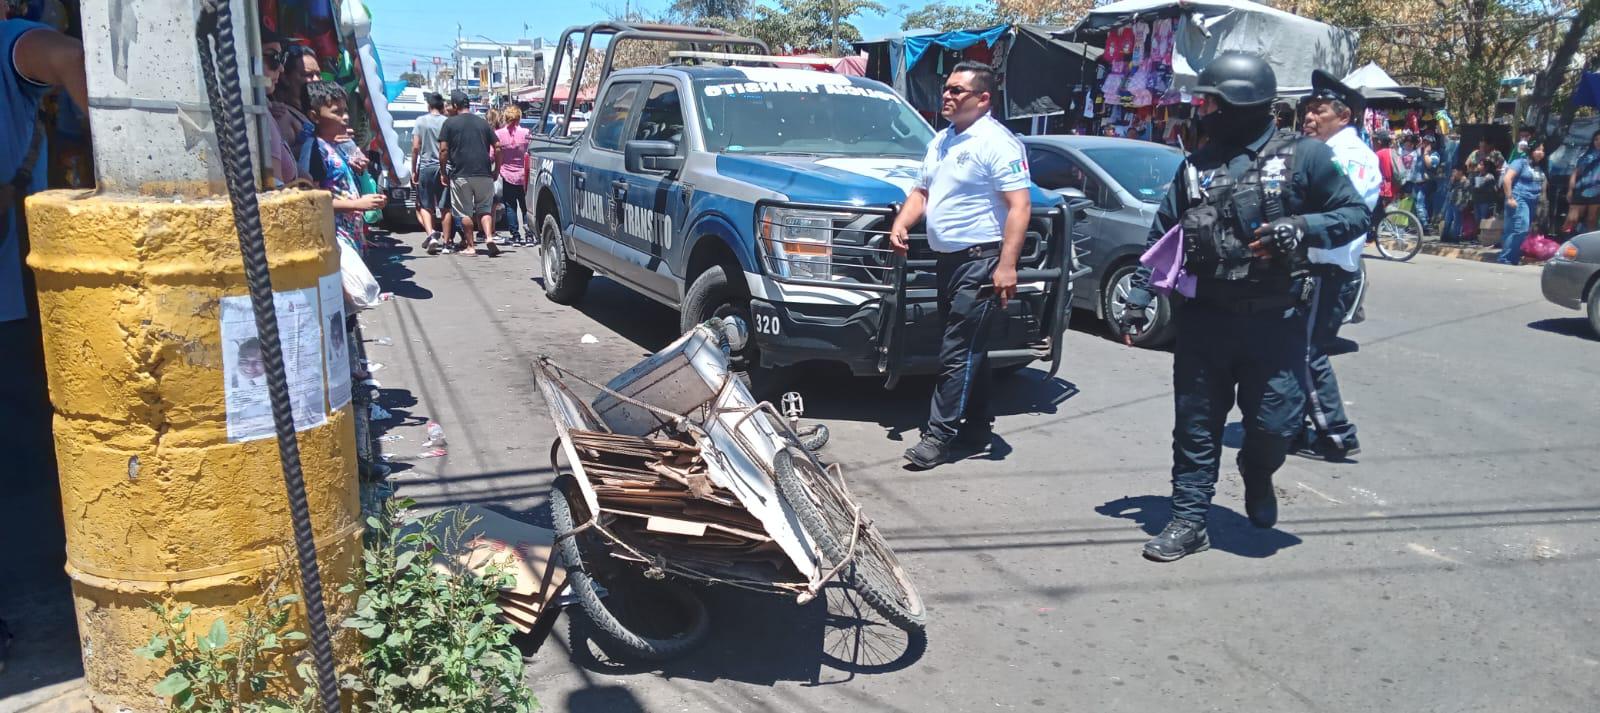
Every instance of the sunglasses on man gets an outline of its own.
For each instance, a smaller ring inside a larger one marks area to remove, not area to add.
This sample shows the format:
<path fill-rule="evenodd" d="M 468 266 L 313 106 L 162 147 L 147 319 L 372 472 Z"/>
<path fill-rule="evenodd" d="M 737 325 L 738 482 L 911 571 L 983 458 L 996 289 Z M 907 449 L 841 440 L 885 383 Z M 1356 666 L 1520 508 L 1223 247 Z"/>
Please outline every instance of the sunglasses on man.
<path fill-rule="evenodd" d="M 277 70 L 282 68 L 284 64 L 286 56 L 286 52 L 279 50 L 267 50 L 262 53 L 262 58 L 266 69 L 271 70 Z"/>
<path fill-rule="evenodd" d="M 942 90 L 942 94 L 949 95 L 958 98 L 968 93 L 974 92 L 974 90 L 958 85 L 945 85 Z"/>

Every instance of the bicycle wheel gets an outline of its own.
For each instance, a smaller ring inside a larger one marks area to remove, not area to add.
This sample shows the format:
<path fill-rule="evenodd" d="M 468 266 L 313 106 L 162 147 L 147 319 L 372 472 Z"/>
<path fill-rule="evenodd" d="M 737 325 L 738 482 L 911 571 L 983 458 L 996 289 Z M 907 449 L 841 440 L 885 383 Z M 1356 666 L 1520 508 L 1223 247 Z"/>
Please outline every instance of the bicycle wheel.
<path fill-rule="evenodd" d="M 855 520 L 855 509 L 841 481 L 820 469 L 813 460 L 786 448 L 775 456 L 774 468 L 781 495 L 794 511 L 801 524 L 831 564 L 841 562 L 846 556 Z M 861 595 L 862 599 L 890 623 L 908 632 L 922 632 L 925 627 L 925 606 L 909 577 L 874 524 L 864 516 L 856 533 L 856 546 L 850 561 L 840 572 L 842 579 Z"/>
<path fill-rule="evenodd" d="M 577 597 L 580 610 L 606 642 L 615 646 L 612 653 L 650 661 L 660 661 L 677 657 L 701 643 L 709 633 L 709 614 L 703 601 L 688 587 L 669 581 L 652 581 L 633 573 L 612 573 L 606 577 L 606 595 L 603 599 L 595 578 L 597 561 L 606 556 L 594 544 L 589 532 L 559 539 L 557 552 L 567 569 L 567 580 Z M 551 491 L 550 506 L 554 529 L 558 536 L 573 532 L 575 525 L 573 504 L 582 500 L 568 495 L 569 488 L 577 488 L 564 477 L 557 480 Z"/>
<path fill-rule="evenodd" d="M 1377 227 L 1374 243 L 1381 256 L 1394 261 L 1408 261 L 1421 251 L 1423 240 L 1423 227 L 1419 219 L 1410 212 L 1396 209 L 1389 209 Z"/>

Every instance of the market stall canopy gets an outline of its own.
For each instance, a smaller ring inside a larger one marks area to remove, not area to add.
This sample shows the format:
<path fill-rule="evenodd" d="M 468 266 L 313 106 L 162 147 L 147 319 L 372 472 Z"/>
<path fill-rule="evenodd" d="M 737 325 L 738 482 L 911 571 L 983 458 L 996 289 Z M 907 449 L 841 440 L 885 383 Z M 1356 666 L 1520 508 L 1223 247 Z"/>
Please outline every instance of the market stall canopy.
<path fill-rule="evenodd" d="M 1237 50 L 1255 53 L 1267 61 L 1276 74 L 1280 90 L 1308 89 L 1312 70 L 1322 69 L 1336 76 L 1344 76 L 1353 70 L 1356 33 L 1247 0 L 1125 0 L 1093 9 L 1072 31 L 1056 34 L 1072 40 L 1100 36 L 1108 29 L 1134 22 L 1181 16 L 1187 18 L 1178 33 L 1173 60 L 1174 82 L 1181 90 L 1193 87 L 1198 73 L 1223 51 Z"/>
<path fill-rule="evenodd" d="M 904 51 L 906 40 L 916 37 L 938 35 L 934 30 L 909 30 L 859 42 L 853 43 L 855 48 L 867 57 L 864 76 L 889 85 L 902 95 L 906 95 Z"/>
<path fill-rule="evenodd" d="M 1015 37 L 1005 62 L 1006 70 L 1003 81 L 1005 116 L 1010 119 L 1060 114 L 1071 104 L 1070 97 L 1082 87 L 1096 84 L 1098 61 L 1103 50 L 1081 43 L 1058 39 L 1054 35 L 1067 28 L 1038 25 L 1017 25 Z"/>
<path fill-rule="evenodd" d="M 1600 73 L 1582 73 L 1577 88 L 1573 94 L 1572 101 L 1577 106 L 1600 107 Z"/>
<path fill-rule="evenodd" d="M 570 85 L 558 85 L 555 88 L 551 98 L 554 101 L 567 101 L 571 95 L 571 90 Z M 581 102 L 592 101 L 596 98 L 597 92 L 597 87 L 587 87 L 579 89 L 577 101 Z"/>
<path fill-rule="evenodd" d="M 512 92 L 513 100 L 523 102 L 531 102 L 542 101 L 545 89 L 543 85 L 534 85 L 530 84 L 516 89 Z"/>
<path fill-rule="evenodd" d="M 964 59 L 975 59 L 998 66 L 1004 62 L 995 46 L 1010 33 L 1011 25 L 1003 24 L 976 30 L 960 30 L 941 33 L 927 32 L 920 33 L 910 32 L 870 42 L 856 43 L 856 47 L 868 54 L 867 77 L 889 84 L 915 108 L 929 116 L 936 115 L 940 102 L 940 93 L 944 77 L 954 62 Z"/>
<path fill-rule="evenodd" d="M 1371 106 L 1380 108 L 1413 102 L 1442 105 L 1444 100 L 1444 89 L 1401 85 L 1375 62 L 1370 63 L 1344 76 L 1341 83 L 1348 87 L 1358 90 Z M 1309 93 L 1310 87 L 1284 87 L 1280 85 L 1280 95 L 1287 97 L 1298 97 Z"/>
<path fill-rule="evenodd" d="M 776 56 L 771 59 L 772 63 L 780 67 L 797 68 L 807 68 L 850 76 L 865 76 L 867 64 L 867 54 L 861 54 L 839 57 L 831 57 L 819 55 L 792 55 Z"/>

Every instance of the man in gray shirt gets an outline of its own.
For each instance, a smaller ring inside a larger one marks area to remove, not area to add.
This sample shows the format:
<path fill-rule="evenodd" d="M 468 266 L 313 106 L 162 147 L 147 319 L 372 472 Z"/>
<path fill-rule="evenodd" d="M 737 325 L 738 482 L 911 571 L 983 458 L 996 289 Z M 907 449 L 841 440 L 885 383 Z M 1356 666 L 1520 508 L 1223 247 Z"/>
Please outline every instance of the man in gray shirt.
<path fill-rule="evenodd" d="M 425 96 L 430 113 L 417 119 L 413 130 L 411 175 L 413 186 L 417 193 L 418 219 L 427 236 L 424 241 L 423 248 L 430 251 L 437 249 L 442 241 L 435 222 L 436 211 L 449 209 L 442 201 L 444 188 L 439 177 L 438 136 L 446 118 L 443 114 L 444 108 L 444 98 L 436 93 L 429 93 Z"/>

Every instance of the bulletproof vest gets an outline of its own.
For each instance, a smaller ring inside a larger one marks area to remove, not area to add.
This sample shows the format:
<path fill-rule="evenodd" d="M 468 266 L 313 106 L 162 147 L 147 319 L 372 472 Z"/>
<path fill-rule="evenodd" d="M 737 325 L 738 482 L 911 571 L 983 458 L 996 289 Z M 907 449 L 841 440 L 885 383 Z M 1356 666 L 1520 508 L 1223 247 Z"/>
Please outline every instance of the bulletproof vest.
<path fill-rule="evenodd" d="M 1307 260 L 1302 250 L 1298 255 L 1260 259 L 1255 257 L 1248 246 L 1257 239 L 1254 233 L 1261 225 L 1287 215 L 1286 195 L 1294 170 L 1294 150 L 1298 136 L 1282 130 L 1273 136 L 1253 159 L 1251 167 L 1236 179 L 1224 166 L 1199 172 L 1190 163 L 1186 168 L 1192 203 L 1182 216 L 1185 251 L 1185 271 L 1199 278 L 1229 281 L 1283 279 L 1304 268 Z"/>

